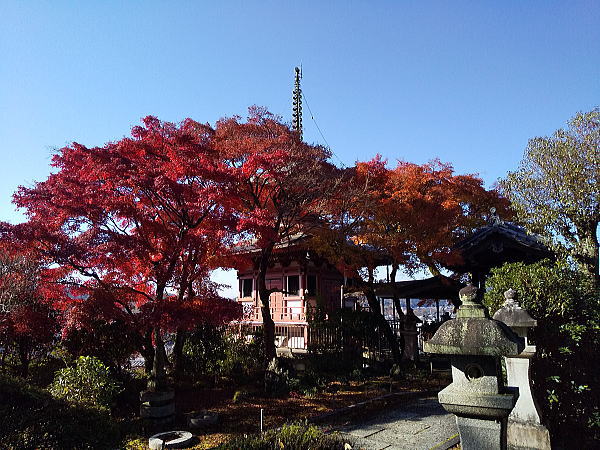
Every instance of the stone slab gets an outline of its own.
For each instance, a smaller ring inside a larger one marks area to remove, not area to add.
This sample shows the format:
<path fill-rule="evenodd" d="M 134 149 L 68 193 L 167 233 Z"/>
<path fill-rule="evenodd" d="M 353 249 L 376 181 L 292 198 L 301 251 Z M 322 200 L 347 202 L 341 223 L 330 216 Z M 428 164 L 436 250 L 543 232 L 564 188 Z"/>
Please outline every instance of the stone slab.
<path fill-rule="evenodd" d="M 507 428 L 507 442 L 509 450 L 521 450 L 525 449 L 550 450 L 551 446 L 549 433 L 546 427 L 531 423 L 523 423 L 513 422 L 509 420 Z"/>
<path fill-rule="evenodd" d="M 454 416 L 443 409 L 434 396 L 423 399 L 417 399 L 401 405 L 396 409 L 385 412 L 365 421 L 340 428 L 339 431 L 355 441 L 355 448 L 368 450 L 429 449 L 444 450 L 452 445 L 458 433 Z M 444 448 L 445 442 L 450 443 Z"/>
<path fill-rule="evenodd" d="M 145 403 L 140 406 L 140 417 L 145 418 L 163 418 L 171 416 L 175 413 L 175 404 L 173 403 L 161 406 L 152 406 L 146 403 Z"/>
<path fill-rule="evenodd" d="M 495 421 L 461 417 L 456 417 L 457 424 L 459 428 L 461 447 L 464 450 L 479 450 L 483 449 L 494 450 L 502 450 L 502 444 L 503 424 L 499 421 Z"/>
<path fill-rule="evenodd" d="M 148 445 L 151 450 L 161 450 L 167 448 L 186 448 L 192 443 L 193 439 L 192 433 L 185 431 L 173 431 L 171 432 L 164 432 L 156 434 L 150 437 Z"/>

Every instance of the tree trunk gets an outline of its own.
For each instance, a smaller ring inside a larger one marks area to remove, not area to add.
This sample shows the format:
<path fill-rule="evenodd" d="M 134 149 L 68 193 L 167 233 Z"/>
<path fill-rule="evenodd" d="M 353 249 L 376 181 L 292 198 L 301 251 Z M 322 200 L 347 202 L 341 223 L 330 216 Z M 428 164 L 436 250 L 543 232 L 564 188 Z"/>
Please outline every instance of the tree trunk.
<path fill-rule="evenodd" d="M 381 314 L 380 304 L 376 296 L 374 288 L 374 284 L 373 269 L 369 268 L 368 271 L 368 277 L 369 279 L 364 293 L 368 301 L 371 312 L 374 316 L 390 347 L 394 363 L 400 364 L 402 355 L 395 334 L 382 313 Z"/>
<path fill-rule="evenodd" d="M 154 327 L 154 342 L 155 352 L 151 374 L 148 383 L 148 390 L 155 392 L 164 390 L 167 386 L 165 367 L 166 358 L 163 339 L 159 327 Z"/>
<path fill-rule="evenodd" d="M 20 364 L 19 373 L 22 378 L 27 378 L 28 374 L 30 359 L 29 345 L 24 342 L 18 342 L 18 349 Z"/>
<path fill-rule="evenodd" d="M 148 330 L 144 335 L 142 339 L 142 346 L 140 349 L 140 353 L 144 359 L 144 367 L 146 375 L 150 374 L 152 370 L 154 358 L 154 348 L 152 342 L 152 330 Z"/>
<path fill-rule="evenodd" d="M 187 334 L 184 329 L 177 329 L 175 341 L 173 351 L 173 373 L 175 378 L 179 379 L 183 370 L 183 349 Z"/>
<path fill-rule="evenodd" d="M 392 296 L 395 309 L 399 317 L 401 324 L 401 330 L 403 330 L 405 317 L 401 307 L 400 300 L 397 290 L 396 281 L 396 277 L 398 269 L 398 264 L 393 263 L 392 266 L 392 270 L 390 273 L 390 280 L 392 287 Z M 400 335 L 399 348 L 402 357 L 404 351 L 405 341 L 404 335 L 401 331 Z"/>
<path fill-rule="evenodd" d="M 259 265 L 259 273 L 257 279 L 258 290 L 261 303 L 261 308 L 263 323 L 264 338 L 265 368 L 271 360 L 276 357 L 275 338 L 275 326 L 270 311 L 270 296 L 271 292 L 266 288 L 266 274 L 273 247 L 273 245 L 270 245 L 262 250 Z"/>

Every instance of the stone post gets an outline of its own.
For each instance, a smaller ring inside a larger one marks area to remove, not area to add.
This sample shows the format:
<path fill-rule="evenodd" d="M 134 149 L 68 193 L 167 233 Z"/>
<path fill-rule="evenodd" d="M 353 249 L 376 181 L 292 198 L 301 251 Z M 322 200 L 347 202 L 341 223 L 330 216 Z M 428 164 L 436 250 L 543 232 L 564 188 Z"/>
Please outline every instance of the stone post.
<path fill-rule="evenodd" d="M 510 289 L 504 293 L 506 302 L 494 315 L 494 319 L 503 322 L 525 341 L 525 349 L 518 355 L 504 357 L 506 368 L 508 386 L 518 389 L 519 397 L 514 408 L 508 417 L 507 436 L 508 449 L 522 449 L 520 448 L 551 450 L 550 437 L 547 428 L 541 424 L 539 409 L 532 395 L 530 385 L 530 362 L 536 351 L 536 347 L 529 344 L 527 337 L 528 331 L 537 325 L 537 321 L 530 316 L 526 310 L 522 309 L 516 299 L 516 291 Z"/>
<path fill-rule="evenodd" d="M 500 366 L 500 356 L 520 354 L 524 347 L 523 340 L 518 337 L 503 323 L 490 319 L 486 308 L 477 301 L 477 288 L 469 284 L 458 293 L 462 302 L 455 319 L 444 322 L 432 338 L 424 344 L 424 350 L 430 353 L 450 355 L 452 370 L 452 383 L 438 394 L 439 401 L 447 411 L 455 414 L 461 442 L 461 446 L 464 450 L 477 449 L 506 449 L 506 428 L 507 418 L 515 403 L 517 394 L 506 390 L 503 385 Z"/>
<path fill-rule="evenodd" d="M 403 318 L 402 328 L 401 333 L 404 337 L 403 359 L 414 361 L 418 360 L 419 347 L 418 346 L 418 333 L 417 324 L 422 321 L 416 316 L 411 308 L 409 308 Z"/>
<path fill-rule="evenodd" d="M 155 353 L 151 375 L 148 384 L 148 389 L 140 393 L 140 417 L 145 419 L 152 428 L 172 422 L 175 414 L 174 391 L 167 386 L 165 367 L 166 357 L 160 329 L 154 328 L 155 349 Z"/>

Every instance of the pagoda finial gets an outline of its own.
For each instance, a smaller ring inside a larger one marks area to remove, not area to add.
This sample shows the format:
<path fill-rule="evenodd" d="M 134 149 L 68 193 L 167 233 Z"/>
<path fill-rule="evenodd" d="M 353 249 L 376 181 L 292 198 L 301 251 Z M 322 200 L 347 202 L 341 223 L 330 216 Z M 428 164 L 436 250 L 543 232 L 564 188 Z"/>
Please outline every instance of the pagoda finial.
<path fill-rule="evenodd" d="M 292 121 L 292 126 L 293 130 L 298 132 L 301 138 L 302 136 L 302 93 L 300 85 L 300 81 L 302 78 L 302 71 L 301 67 L 295 67 L 295 81 L 293 93 Z"/>

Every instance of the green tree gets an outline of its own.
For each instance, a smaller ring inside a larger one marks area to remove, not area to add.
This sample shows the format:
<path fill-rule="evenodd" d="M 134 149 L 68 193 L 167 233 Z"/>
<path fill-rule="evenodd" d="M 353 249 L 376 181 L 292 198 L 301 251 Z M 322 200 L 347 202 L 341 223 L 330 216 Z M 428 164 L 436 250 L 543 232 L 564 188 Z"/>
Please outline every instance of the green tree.
<path fill-rule="evenodd" d="M 80 356 L 76 361 L 74 366 L 67 367 L 56 372 L 54 381 L 48 390 L 57 398 L 61 398 L 71 402 L 79 403 L 85 405 L 109 409 L 114 399 L 122 390 L 121 384 L 113 379 L 108 368 L 97 358 L 90 356 Z"/>
<path fill-rule="evenodd" d="M 559 129 L 551 137 L 537 137 L 530 140 L 518 169 L 510 174 L 499 184 L 511 201 L 518 218 L 532 231 L 550 236 L 555 250 L 572 258 L 581 269 L 594 277 L 596 286 L 600 286 L 599 269 L 599 250 L 598 227 L 600 220 L 600 109 L 596 108 L 590 112 L 577 114 L 569 121 L 567 130 Z"/>
<path fill-rule="evenodd" d="M 531 367 L 532 387 L 534 395 L 542 409 L 544 422 L 549 428 L 555 441 L 569 441 L 565 447 L 591 448 L 590 444 L 600 439 L 600 373 L 597 368 L 600 344 L 600 314 L 598 296 L 590 278 L 583 272 L 575 270 L 571 264 L 559 260 L 555 262 L 545 260 L 533 264 L 511 263 L 492 269 L 491 276 L 487 280 L 484 301 L 492 314 L 500 307 L 504 299 L 503 292 L 510 288 L 517 290 L 519 303 L 537 320 L 537 326 L 530 333 L 529 337 L 537 345 L 537 351 Z"/>

